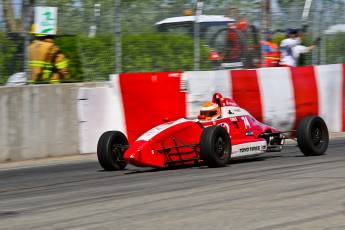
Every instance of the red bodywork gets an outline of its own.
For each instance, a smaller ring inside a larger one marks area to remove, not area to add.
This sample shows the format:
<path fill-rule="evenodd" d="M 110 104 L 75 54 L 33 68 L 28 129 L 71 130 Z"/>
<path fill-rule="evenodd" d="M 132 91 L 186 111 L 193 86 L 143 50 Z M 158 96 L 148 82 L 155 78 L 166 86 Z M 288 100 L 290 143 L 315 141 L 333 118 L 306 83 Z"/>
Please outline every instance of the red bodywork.
<path fill-rule="evenodd" d="M 196 120 L 181 119 L 174 121 L 165 123 L 153 128 L 145 133 L 140 137 L 128 148 L 124 154 L 124 159 L 130 164 L 140 167 L 160 167 L 175 166 L 179 165 L 200 163 L 202 161 L 199 156 L 200 149 L 199 147 L 200 137 L 205 127 L 212 126 L 221 126 L 225 128 L 229 134 L 233 148 L 233 154 L 237 146 L 246 147 L 246 145 L 251 146 L 256 143 L 260 143 L 261 150 L 267 150 L 266 140 L 262 136 L 263 133 L 280 132 L 265 124 L 259 122 L 246 111 L 238 106 L 231 98 L 223 98 L 220 93 L 215 93 L 212 101 L 219 104 L 222 110 L 222 114 L 221 118 L 207 121 L 195 119 Z"/>

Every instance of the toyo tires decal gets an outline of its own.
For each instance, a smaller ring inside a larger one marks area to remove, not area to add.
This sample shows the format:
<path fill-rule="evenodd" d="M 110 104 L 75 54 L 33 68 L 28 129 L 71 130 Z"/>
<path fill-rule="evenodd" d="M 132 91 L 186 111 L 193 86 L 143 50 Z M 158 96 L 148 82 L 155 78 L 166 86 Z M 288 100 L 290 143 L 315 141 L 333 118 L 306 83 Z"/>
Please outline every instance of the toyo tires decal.
<path fill-rule="evenodd" d="M 267 148 L 267 144 L 266 141 L 254 141 L 256 142 L 251 142 L 243 144 L 235 145 L 232 146 L 232 151 L 231 158 L 241 157 L 245 157 L 260 154 L 266 152 Z"/>

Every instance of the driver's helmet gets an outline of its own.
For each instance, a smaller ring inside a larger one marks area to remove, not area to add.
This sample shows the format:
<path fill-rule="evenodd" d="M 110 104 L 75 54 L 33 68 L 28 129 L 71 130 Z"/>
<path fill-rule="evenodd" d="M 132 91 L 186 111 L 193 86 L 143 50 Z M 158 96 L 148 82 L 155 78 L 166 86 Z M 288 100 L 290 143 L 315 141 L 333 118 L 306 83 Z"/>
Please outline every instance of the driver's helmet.
<path fill-rule="evenodd" d="M 207 117 L 204 119 L 208 120 L 212 120 L 212 119 L 220 117 L 221 113 L 219 105 L 216 103 L 211 102 L 207 102 L 203 104 L 200 111 L 200 115 L 204 115 Z"/>

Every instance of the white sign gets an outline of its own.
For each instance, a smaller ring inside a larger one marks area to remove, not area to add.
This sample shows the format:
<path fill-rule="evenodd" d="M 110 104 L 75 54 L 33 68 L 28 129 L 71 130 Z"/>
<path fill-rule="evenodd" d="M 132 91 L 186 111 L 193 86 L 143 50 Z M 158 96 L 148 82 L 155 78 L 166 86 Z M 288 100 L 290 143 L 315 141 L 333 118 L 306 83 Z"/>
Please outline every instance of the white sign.
<path fill-rule="evenodd" d="M 197 5 L 196 16 L 200 16 L 202 13 L 203 6 L 203 2 L 197 2 Z"/>
<path fill-rule="evenodd" d="M 40 34 L 44 34 L 55 35 L 57 32 L 57 7 L 35 7 L 35 17 L 34 21 L 35 25 L 35 33 Z"/>

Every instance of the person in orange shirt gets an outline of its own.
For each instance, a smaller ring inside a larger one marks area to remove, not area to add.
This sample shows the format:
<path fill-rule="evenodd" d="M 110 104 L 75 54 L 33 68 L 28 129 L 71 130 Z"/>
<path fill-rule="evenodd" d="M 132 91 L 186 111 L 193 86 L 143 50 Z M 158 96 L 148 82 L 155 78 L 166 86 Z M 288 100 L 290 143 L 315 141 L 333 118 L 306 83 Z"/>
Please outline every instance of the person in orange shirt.
<path fill-rule="evenodd" d="M 274 42 L 273 41 L 274 32 L 273 31 L 269 31 L 266 35 L 266 40 L 262 41 L 262 43 L 264 51 L 264 64 L 263 62 L 264 67 L 278 67 L 279 65 L 280 57 L 280 53 L 278 44 Z"/>

